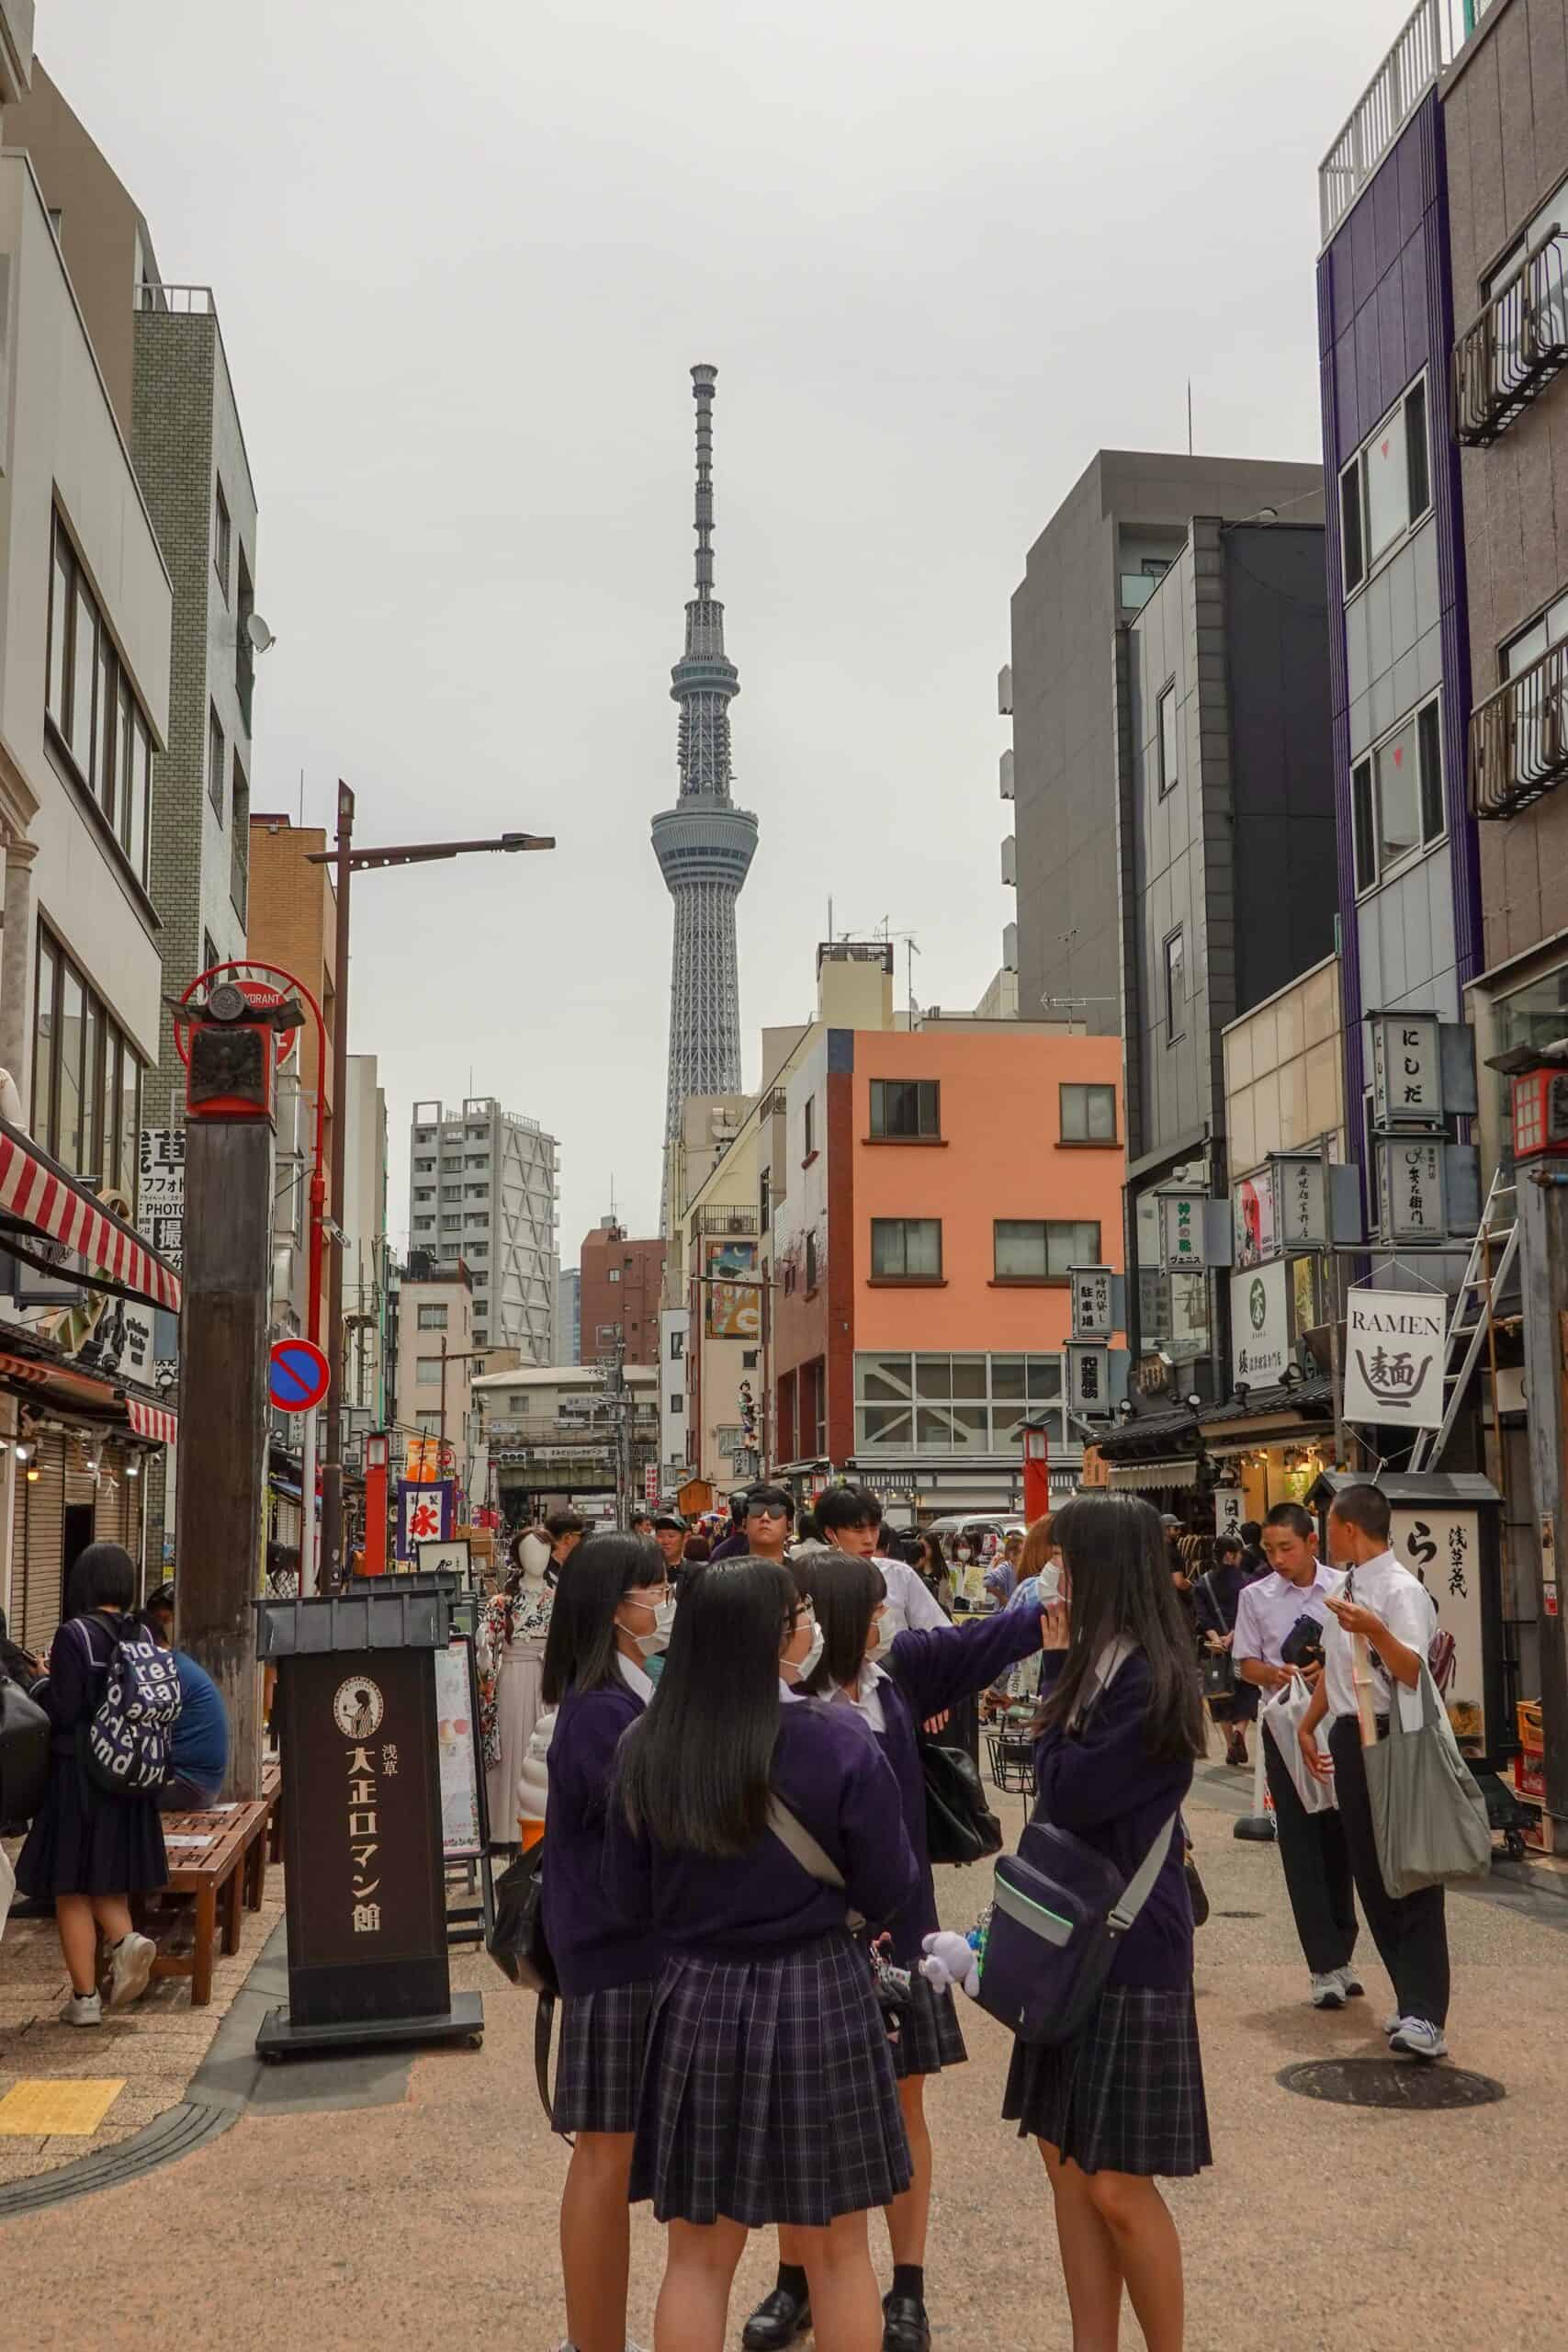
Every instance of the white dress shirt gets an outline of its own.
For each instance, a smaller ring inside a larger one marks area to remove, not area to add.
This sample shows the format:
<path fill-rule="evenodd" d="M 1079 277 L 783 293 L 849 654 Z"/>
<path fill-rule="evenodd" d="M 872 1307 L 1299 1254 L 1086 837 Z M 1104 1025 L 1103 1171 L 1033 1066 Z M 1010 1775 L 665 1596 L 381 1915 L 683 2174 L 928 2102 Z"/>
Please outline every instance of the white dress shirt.
<path fill-rule="evenodd" d="M 887 1647 L 899 1633 L 908 1630 L 942 1630 L 950 1623 L 941 1605 L 914 1569 L 906 1563 L 876 1554 L 874 1563 L 882 1572 L 886 1590 L 886 1608 L 881 1622 L 882 1645 Z"/>
<path fill-rule="evenodd" d="M 858 1684 L 853 1689 L 836 1685 L 828 1695 L 829 1703 L 851 1705 L 874 1734 L 882 1734 L 886 1728 L 886 1719 L 877 1686 L 886 1679 L 885 1670 L 872 1659 L 863 1663 Z M 886 1628 L 886 1617 L 881 1622 Z"/>
<path fill-rule="evenodd" d="M 1246 1658 L 1276 1666 L 1281 1664 L 1281 1645 L 1302 1615 L 1311 1615 L 1325 1627 L 1330 1621 L 1325 1597 L 1337 1593 L 1344 1580 L 1342 1573 L 1318 1562 L 1314 1577 L 1311 1585 L 1298 1585 L 1276 1571 L 1243 1588 L 1238 1596 L 1231 1657 L 1237 1666 Z"/>
<path fill-rule="evenodd" d="M 1391 1549 L 1352 1568 L 1353 1600 L 1377 1615 L 1397 1640 L 1425 1660 L 1437 1625 L 1437 1606 L 1420 1580 L 1398 1560 Z M 1329 1713 L 1337 1718 L 1359 1713 L 1354 1681 L 1354 1637 L 1333 1620 L 1325 1632 L 1325 1673 Z M 1393 1680 L 1371 1649 L 1374 1712 L 1387 1714 Z M 1418 1709 L 1420 1693 L 1414 1694 Z"/>
<path fill-rule="evenodd" d="M 620 1674 L 626 1686 L 645 1709 L 653 1696 L 654 1683 L 640 1664 L 631 1659 L 624 1653 L 620 1653 L 617 1661 Z"/>

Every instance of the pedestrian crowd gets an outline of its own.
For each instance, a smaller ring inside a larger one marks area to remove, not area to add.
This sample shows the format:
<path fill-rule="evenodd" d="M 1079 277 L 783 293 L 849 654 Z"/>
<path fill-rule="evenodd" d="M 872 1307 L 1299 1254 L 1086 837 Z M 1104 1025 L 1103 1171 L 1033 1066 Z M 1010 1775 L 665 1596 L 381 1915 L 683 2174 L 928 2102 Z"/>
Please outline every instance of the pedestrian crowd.
<path fill-rule="evenodd" d="M 929 1532 L 895 1557 L 875 1497 L 844 1485 L 818 1497 L 803 1541 L 787 1490 L 761 1485 L 738 1498 L 729 1527 L 697 1561 L 677 1514 L 581 1543 L 556 1588 L 518 1806 L 539 1858 L 541 1917 L 562 2001 L 553 2127 L 573 2142 L 559 2216 L 569 2352 L 624 2352 L 631 2207 L 646 2202 L 667 2233 L 656 2352 L 718 2352 L 748 2232 L 776 2231 L 777 2278 L 741 2326 L 747 2352 L 780 2352 L 810 2328 L 828 2352 L 930 2352 L 925 2252 L 934 2160 L 926 2083 L 967 2057 L 955 1984 L 1017 2027 L 998 2115 L 1041 2146 L 1077 2346 L 1114 2346 L 1124 2295 L 1153 2352 L 1179 2352 L 1184 2331 L 1181 2248 L 1157 2178 L 1195 2176 L 1212 2161 L 1193 1983 L 1194 1886 L 1181 1811 L 1207 1741 L 1204 1699 L 1237 1764 L 1258 1717 L 1286 1882 L 1316 2007 L 1358 1996 L 1356 1896 L 1395 1990 L 1389 2048 L 1416 2061 L 1443 2055 L 1449 1973 L 1441 1883 L 1395 1900 L 1380 1874 L 1361 1744 L 1420 1683 L 1436 1617 L 1424 1588 L 1392 1555 L 1386 1498 L 1370 1486 L 1341 1488 L 1327 1519 L 1332 1568 L 1319 1562 L 1312 1517 L 1290 1503 L 1198 1554 L 1135 1498 L 1079 1497 L 981 1563 L 985 1603 L 966 1623 L 952 1620 L 955 1561 Z M 997 1906 L 968 1939 L 940 1931 L 932 1869 L 946 1854 L 963 1709 L 1020 1671 L 1032 1678 L 1035 1804 L 1015 1870 L 998 1871 Z M 1027 1906 L 1010 1894 L 1037 1860 L 1043 1832 L 1119 1894 L 1102 1977 L 1089 1971 L 1070 2032 L 1034 2030 L 1028 1996 L 1007 2016 L 997 1986 Z M 885 2211 L 892 2276 L 877 2279 L 867 2225 L 872 2208 Z"/>

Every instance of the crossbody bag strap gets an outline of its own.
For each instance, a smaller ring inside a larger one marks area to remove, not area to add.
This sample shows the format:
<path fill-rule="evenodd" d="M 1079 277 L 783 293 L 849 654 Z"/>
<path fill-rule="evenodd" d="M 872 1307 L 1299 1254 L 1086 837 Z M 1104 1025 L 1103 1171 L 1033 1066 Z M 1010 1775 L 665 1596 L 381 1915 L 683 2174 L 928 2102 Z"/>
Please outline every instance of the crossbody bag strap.
<path fill-rule="evenodd" d="M 1169 1849 L 1170 1839 L 1180 1817 L 1179 1808 L 1174 1811 L 1156 1836 L 1140 1866 L 1108 1916 L 1108 1924 L 1116 1934 L 1124 1933 L 1132 1927 L 1152 1892 Z"/>
<path fill-rule="evenodd" d="M 815 1879 L 833 1888 L 843 1890 L 844 1877 L 814 1836 L 775 1793 L 770 1791 L 766 1824 L 794 1859 Z"/>

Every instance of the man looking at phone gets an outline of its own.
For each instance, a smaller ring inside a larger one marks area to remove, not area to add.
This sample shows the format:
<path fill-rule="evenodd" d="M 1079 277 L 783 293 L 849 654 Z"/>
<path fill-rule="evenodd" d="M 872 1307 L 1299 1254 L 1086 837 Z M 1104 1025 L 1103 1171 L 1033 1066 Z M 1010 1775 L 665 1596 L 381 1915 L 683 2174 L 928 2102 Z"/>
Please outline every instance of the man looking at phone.
<path fill-rule="evenodd" d="M 1279 1846 L 1299 1941 L 1311 1973 L 1311 2002 L 1316 2007 L 1337 2010 L 1364 1989 L 1350 1963 L 1358 1933 L 1351 1866 L 1337 1810 L 1306 1811 L 1271 1729 L 1260 1721 L 1266 1774 L 1276 1817 Z M 1275 1505 L 1262 1523 L 1261 1542 L 1270 1572 L 1239 1592 L 1231 1649 L 1237 1679 L 1255 1685 L 1268 1697 L 1291 1683 L 1293 1667 L 1313 1686 L 1320 1678 L 1329 1604 L 1342 1579 L 1319 1561 L 1314 1520 L 1299 1503 Z"/>
<path fill-rule="evenodd" d="M 1326 1600 L 1331 1620 L 1325 1639 L 1325 1672 L 1297 1734 L 1309 1766 L 1323 1780 L 1332 1776 L 1356 1888 L 1380 1955 L 1393 1984 L 1397 2011 L 1385 2029 L 1393 2052 L 1430 2061 L 1448 2054 L 1444 2031 L 1450 1995 L 1450 1965 L 1443 1887 L 1427 1887 L 1399 1899 L 1387 1894 L 1378 1858 L 1364 1764 L 1361 1701 L 1366 1702 L 1369 1733 L 1383 1738 L 1400 1690 L 1418 1690 L 1437 1621 L 1436 1606 L 1421 1581 L 1396 1558 L 1390 1545 L 1391 1510 L 1387 1496 L 1372 1485 L 1358 1484 L 1337 1491 L 1327 1521 L 1330 1556 L 1348 1569 L 1342 1587 Z M 1316 1745 L 1316 1725 L 1328 1715 L 1330 1760 L 1323 1758 Z M 1359 1662 L 1358 1638 L 1365 1645 L 1365 1674 Z"/>

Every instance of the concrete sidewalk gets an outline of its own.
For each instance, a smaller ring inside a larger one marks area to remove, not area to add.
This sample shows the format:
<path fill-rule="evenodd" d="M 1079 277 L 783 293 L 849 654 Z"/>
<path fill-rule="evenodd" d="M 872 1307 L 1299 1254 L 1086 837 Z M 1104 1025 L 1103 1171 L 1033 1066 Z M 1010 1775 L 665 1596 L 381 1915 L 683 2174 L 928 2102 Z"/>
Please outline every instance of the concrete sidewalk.
<path fill-rule="evenodd" d="M 1553 2222 L 1567 2170 L 1568 2044 L 1558 2018 L 1568 1952 L 1557 1922 L 1568 1910 L 1558 1892 L 1500 1884 L 1496 1899 L 1451 1898 L 1454 2063 L 1499 2078 L 1508 2093 L 1500 2105 L 1433 2114 L 1329 2107 L 1279 2086 L 1280 2068 L 1313 2055 L 1381 2055 L 1389 1988 L 1368 1951 L 1368 1998 L 1336 2016 L 1311 2011 L 1273 1849 L 1235 1842 L 1231 1826 L 1249 1784 L 1202 1773 L 1190 1815 L 1215 1916 L 1199 1938 L 1199 1999 L 1216 2161 L 1212 2173 L 1169 2190 L 1187 2251 L 1191 2352 L 1233 2352 L 1242 2341 L 1280 2351 L 1543 2352 L 1565 2341 L 1568 2253 Z M 69 2308 L 29 2297 L 28 2345 L 129 2344 L 146 2336 L 146 2313 L 126 2312 L 114 2264 L 79 2258 L 85 2225 L 97 2245 L 174 2233 L 180 2252 L 162 2323 L 192 2352 L 228 2345 L 237 2322 L 310 2335 L 313 2352 L 410 2352 L 502 2341 L 511 2352 L 548 2352 L 563 2333 L 554 2227 L 568 2152 L 547 2132 L 532 2079 L 533 2000 L 513 1992 L 481 1957 L 459 1958 L 453 1977 L 484 1990 L 488 2030 L 482 2052 L 433 2052 L 380 2084 L 381 2106 L 336 2112 L 367 2061 L 337 2061 L 323 2085 L 295 2084 L 302 2112 L 248 2110 L 235 2127 L 167 2173 L 6 2225 L 0 2244 L 8 2285 L 73 2278 Z M 998 2120 L 1008 2040 L 983 2014 L 964 2008 L 973 2063 L 931 2087 L 938 2171 L 927 2284 L 938 2352 L 1070 2345 L 1048 2195 L 1037 2154 Z M 647 2346 L 661 2261 L 661 2235 L 644 2211 L 635 2221 L 631 2335 Z M 984 1871 L 939 1873 L 947 1920 L 966 1926 L 987 1892 Z M 773 2252 L 764 2235 L 749 2247 L 733 2306 L 734 2324 L 772 2280 Z M 290 2097 L 291 2068 L 272 2069 L 279 2097 Z M 874 2245 L 886 2276 L 886 2237 L 874 2221 Z M 1022 1806 L 1002 1799 L 1010 1838 Z"/>

